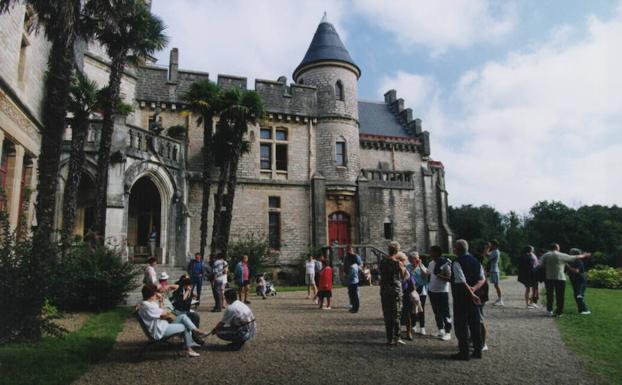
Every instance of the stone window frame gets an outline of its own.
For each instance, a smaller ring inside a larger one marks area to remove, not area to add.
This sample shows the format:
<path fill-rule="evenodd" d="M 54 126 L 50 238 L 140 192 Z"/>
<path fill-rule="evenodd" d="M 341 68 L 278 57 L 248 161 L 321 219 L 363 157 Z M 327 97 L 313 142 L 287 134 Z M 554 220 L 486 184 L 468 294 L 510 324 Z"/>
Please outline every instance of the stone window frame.
<path fill-rule="evenodd" d="M 270 126 L 268 127 L 260 127 L 259 144 L 260 149 L 259 152 L 259 167 L 261 173 L 282 174 L 287 175 L 289 167 L 289 149 L 290 129 L 282 126 Z M 262 156 L 262 149 L 267 147 L 269 149 L 268 156 L 270 159 L 270 168 L 264 167 L 265 157 Z M 284 159 L 277 159 L 279 153 L 284 147 Z M 279 134 L 285 135 L 279 139 Z M 269 131 L 269 135 L 265 135 L 263 134 Z"/>
<path fill-rule="evenodd" d="M 268 214 L 267 218 L 268 222 L 268 240 L 270 248 L 277 251 L 282 247 L 282 214 L 281 216 L 282 203 L 281 196 L 271 195 L 268 198 Z M 272 234 L 273 223 L 272 222 L 273 219 L 276 219 L 276 235 Z"/>
<path fill-rule="evenodd" d="M 337 80 L 335 84 L 335 99 L 340 101 L 344 101 L 345 99 L 345 92 L 344 88 L 343 83 L 341 80 Z"/>
<path fill-rule="evenodd" d="M 394 236 L 394 224 L 392 219 L 388 217 L 383 221 L 383 239 L 388 240 L 393 240 Z"/>
<path fill-rule="evenodd" d="M 334 147 L 335 163 L 336 167 L 341 168 L 347 168 L 348 164 L 348 148 L 346 139 L 341 136 L 336 139 Z M 341 144 L 343 150 L 341 154 L 339 152 L 339 148 Z M 338 161 L 341 156 L 342 161 L 340 162 Z"/>

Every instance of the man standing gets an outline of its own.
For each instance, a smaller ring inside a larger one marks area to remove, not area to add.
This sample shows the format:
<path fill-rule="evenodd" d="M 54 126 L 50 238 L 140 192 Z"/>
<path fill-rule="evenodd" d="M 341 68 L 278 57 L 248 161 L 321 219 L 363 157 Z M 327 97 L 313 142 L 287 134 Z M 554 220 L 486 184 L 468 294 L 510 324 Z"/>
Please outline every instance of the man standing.
<path fill-rule="evenodd" d="M 489 262 L 489 282 L 494 285 L 498 298 L 493 304 L 493 306 L 504 306 L 501 290 L 499 284 L 499 275 L 500 271 L 499 266 L 500 258 L 500 254 L 498 241 L 492 240 L 485 246 L 484 253 L 488 258 Z"/>
<path fill-rule="evenodd" d="M 361 267 L 355 263 L 350 264 L 352 265 L 346 266 L 347 270 L 347 274 L 348 292 L 351 308 L 348 312 L 354 313 L 358 313 L 360 305 L 359 288 L 359 278 Z"/>
<path fill-rule="evenodd" d="M 157 230 L 155 226 L 153 226 L 149 236 L 149 240 L 148 241 L 150 249 L 150 256 L 155 257 L 157 257 L 156 252 L 157 241 L 158 235 Z"/>
<path fill-rule="evenodd" d="M 194 257 L 194 259 L 190 261 L 187 267 L 187 274 L 191 277 L 192 285 L 192 292 L 194 292 L 196 287 L 196 291 L 197 307 L 200 302 L 200 299 L 205 269 L 204 263 L 201 254 L 197 252 Z"/>
<path fill-rule="evenodd" d="M 477 259 L 468 253 L 468 244 L 466 240 L 461 239 L 456 241 L 454 251 L 458 257 L 454 262 L 452 266 L 452 280 L 451 280 L 453 303 L 455 331 L 459 346 L 459 352 L 450 358 L 460 360 L 469 360 L 469 358 L 482 358 L 482 351 L 481 320 L 479 310 L 476 306 L 481 303 L 480 298 L 476 294 L 477 290 L 485 283 L 485 277 L 483 269 L 481 265 Z M 473 343 L 474 351 L 472 355 L 469 355 L 469 335 Z"/>
<path fill-rule="evenodd" d="M 359 272 L 362 261 L 360 256 L 354 253 L 352 246 L 348 244 L 346 248 L 346 254 L 344 258 L 344 273 L 349 286 L 349 292 L 350 310 L 354 309 L 355 305 L 353 301 L 354 301 L 354 296 L 350 294 L 350 292 L 354 293 L 354 287 L 350 285 L 351 279 L 350 275 L 352 267 L 352 265 L 356 265 L 359 268 L 355 271 Z M 357 275 L 356 292 L 356 299 L 358 299 L 358 277 Z M 358 306 L 357 309 L 358 312 Z"/>
<path fill-rule="evenodd" d="M 436 323 L 438 330 L 437 336 L 446 342 L 452 338 L 450 333 L 452 326 L 449 304 L 449 283 L 451 276 L 451 261 L 442 256 L 442 249 L 438 246 L 431 246 L 430 253 L 432 260 L 428 266 L 428 272 L 430 276 L 430 281 L 428 287 L 428 293 L 434 314 Z"/>
<path fill-rule="evenodd" d="M 565 264 L 573 261 L 591 256 L 591 253 L 582 253 L 575 255 L 570 255 L 560 252 L 560 246 L 556 243 L 550 244 L 550 251 L 544 254 L 541 258 L 540 263 L 545 271 L 545 284 L 547 300 L 547 311 L 549 316 L 555 315 L 559 317 L 563 314 L 565 289 L 565 282 L 566 278 L 564 272 Z M 555 294 L 556 304 L 556 312 L 553 314 L 553 300 Z"/>
<path fill-rule="evenodd" d="M 315 280 L 316 268 L 316 261 L 312 254 L 309 254 L 307 261 L 305 263 L 305 282 L 307 286 L 307 299 L 313 298 L 315 299 L 317 292 L 317 288 Z M 313 290 L 313 297 L 311 297 L 311 290 Z"/>
<path fill-rule="evenodd" d="M 144 271 L 143 284 L 147 285 L 150 284 L 155 285 L 157 288 L 158 284 L 157 275 L 155 268 L 157 264 L 157 260 L 155 257 L 151 257 L 147 260 L 148 264 L 145 269 Z"/>
<path fill-rule="evenodd" d="M 227 283 L 228 264 L 224 259 L 224 254 L 219 253 L 214 263 L 213 270 L 214 281 L 215 303 L 214 312 L 218 312 L 222 311 L 224 296 L 224 290 Z"/>

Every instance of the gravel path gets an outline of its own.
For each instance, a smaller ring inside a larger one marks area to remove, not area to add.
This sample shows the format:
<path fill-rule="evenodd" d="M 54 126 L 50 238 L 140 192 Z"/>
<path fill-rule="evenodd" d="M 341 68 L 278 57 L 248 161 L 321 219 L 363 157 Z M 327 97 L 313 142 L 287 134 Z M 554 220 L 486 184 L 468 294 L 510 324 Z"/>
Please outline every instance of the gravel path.
<path fill-rule="evenodd" d="M 207 346 L 200 349 L 201 357 L 193 359 L 178 357 L 176 347 L 161 347 L 148 351 L 142 358 L 137 354 L 145 338 L 134 319 L 128 320 L 109 359 L 95 366 L 80 379 L 77 384 L 227 384 L 377 384 L 393 382 L 435 384 L 592 384 L 579 359 L 565 348 L 553 320 L 544 316 L 544 310 L 526 310 L 522 304 L 522 286 L 512 277 L 501 282 L 505 293 L 506 307 L 486 306 L 490 351 L 484 353 L 484 359 L 456 363 L 447 357 L 458 350 L 456 338 L 447 342 L 431 337 L 417 337 L 405 346 L 385 347 L 384 329 L 380 308 L 378 287 L 364 287 L 361 291 L 362 301 L 360 313 L 352 315 L 346 311 L 347 293 L 345 289 L 334 290 L 334 309 L 320 311 L 306 299 L 306 292 L 282 293 L 265 301 L 253 298 L 252 308 L 258 321 L 258 336 L 239 352 L 223 351 L 224 343 L 210 336 Z M 202 325 L 214 326 L 218 319 L 216 314 L 201 311 Z M 437 333 L 430 306 L 426 303 L 428 335 Z"/>

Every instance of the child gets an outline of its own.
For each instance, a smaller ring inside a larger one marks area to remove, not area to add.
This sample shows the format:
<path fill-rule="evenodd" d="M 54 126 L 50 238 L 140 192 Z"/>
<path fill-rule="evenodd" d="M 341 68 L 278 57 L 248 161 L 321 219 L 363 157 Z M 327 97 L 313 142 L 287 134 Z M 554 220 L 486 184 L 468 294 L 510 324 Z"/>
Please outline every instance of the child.
<path fill-rule="evenodd" d="M 264 273 L 259 273 L 256 279 L 257 287 L 256 291 L 257 289 L 258 294 L 260 294 L 265 301 L 266 298 L 266 294 L 265 296 L 266 290 L 266 284 L 264 276 Z"/>
<path fill-rule="evenodd" d="M 333 270 L 327 263 L 323 258 L 322 260 L 322 269 L 320 270 L 319 277 L 318 297 L 319 299 L 319 309 L 323 309 L 324 300 L 325 298 L 327 305 L 324 309 L 331 309 L 332 285 L 332 280 Z"/>

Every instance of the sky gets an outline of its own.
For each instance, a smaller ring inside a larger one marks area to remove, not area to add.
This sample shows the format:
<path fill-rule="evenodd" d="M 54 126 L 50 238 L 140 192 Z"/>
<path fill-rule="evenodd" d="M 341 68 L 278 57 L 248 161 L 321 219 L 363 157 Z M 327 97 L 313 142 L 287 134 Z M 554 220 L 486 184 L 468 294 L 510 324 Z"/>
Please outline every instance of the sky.
<path fill-rule="evenodd" d="M 531 206 L 540 200 L 558 200 L 572 207 L 595 204 L 622 205 L 622 72 L 622 0 L 509 0 L 503 1 L 471 0 L 153 0 L 153 12 L 164 19 L 170 39 L 169 47 L 179 47 L 181 68 L 208 72 L 213 80 L 218 73 L 247 76 L 251 87 L 256 79 L 275 79 L 284 74 L 291 82 L 291 74 L 302 59 L 325 10 L 362 73 L 359 83 L 359 99 L 382 101 L 386 90 L 395 89 L 431 134 L 432 158 L 444 163 L 450 206 L 488 204 L 503 212 L 527 213 Z M 156 55 L 160 64 L 168 64 L 168 49 Z"/>

